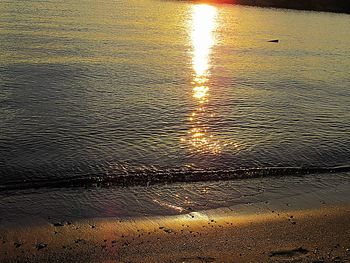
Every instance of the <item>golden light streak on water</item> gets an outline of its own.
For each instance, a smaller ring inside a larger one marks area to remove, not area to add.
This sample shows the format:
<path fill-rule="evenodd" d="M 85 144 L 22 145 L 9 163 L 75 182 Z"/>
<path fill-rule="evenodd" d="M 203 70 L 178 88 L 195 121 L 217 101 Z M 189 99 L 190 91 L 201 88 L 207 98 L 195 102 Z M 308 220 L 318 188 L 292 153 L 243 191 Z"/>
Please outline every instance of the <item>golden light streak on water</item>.
<path fill-rule="evenodd" d="M 189 136 L 188 140 L 182 139 L 183 142 L 188 141 L 191 151 L 199 153 L 207 153 L 216 154 L 220 153 L 222 148 L 219 142 L 215 139 L 213 135 L 208 132 L 208 128 L 204 122 L 208 122 L 208 118 L 212 118 L 214 115 L 207 112 L 206 107 L 209 102 L 210 90 L 209 84 L 210 78 L 211 59 L 210 58 L 213 46 L 215 45 L 215 38 L 214 33 L 217 26 L 216 16 L 217 18 L 217 9 L 212 6 L 203 4 L 193 5 L 192 15 L 192 19 L 190 22 L 190 29 L 192 49 L 192 66 L 194 73 L 192 84 L 193 86 L 193 90 L 192 95 L 196 102 L 196 107 L 189 118 L 192 127 L 189 131 Z"/>
<path fill-rule="evenodd" d="M 203 83 L 202 81 L 206 82 L 208 79 L 204 78 L 208 75 L 210 66 L 209 64 L 211 49 L 214 45 L 215 41 L 213 33 L 216 27 L 216 19 L 217 11 L 215 7 L 208 5 L 202 4 L 193 6 L 192 28 L 192 32 L 191 37 L 193 49 L 193 68 L 196 75 L 193 82 L 199 83 Z"/>

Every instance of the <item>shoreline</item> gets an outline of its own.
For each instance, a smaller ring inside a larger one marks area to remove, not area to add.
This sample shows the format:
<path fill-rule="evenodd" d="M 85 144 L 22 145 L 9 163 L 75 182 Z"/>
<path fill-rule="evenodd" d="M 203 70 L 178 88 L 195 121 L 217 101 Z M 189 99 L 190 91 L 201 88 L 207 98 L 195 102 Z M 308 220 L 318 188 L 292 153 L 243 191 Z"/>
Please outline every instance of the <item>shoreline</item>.
<path fill-rule="evenodd" d="M 208 211 L 224 211 L 226 207 L 228 211 L 234 211 L 239 214 L 246 214 L 267 213 L 273 210 L 277 211 L 314 209 L 326 205 L 333 205 L 350 204 L 350 195 L 348 190 L 350 186 L 349 173 L 339 173 L 337 174 L 317 174 L 302 176 L 291 176 L 268 178 L 255 178 L 242 180 L 190 183 L 181 183 L 165 185 L 154 185 L 147 187 L 135 187 L 131 188 L 111 187 L 77 188 L 40 189 L 21 191 L 9 194 L 2 193 L 0 205 L 0 233 L 2 229 L 16 228 L 20 226 L 39 226 L 57 222 L 78 221 L 95 218 L 116 218 L 124 220 L 146 217 L 179 215 L 193 212 L 208 213 Z"/>
<path fill-rule="evenodd" d="M 350 14 L 350 4 L 346 4 L 342 1 L 331 1 L 327 0 L 313 1 L 312 0 L 300 2 L 296 1 L 289 1 L 273 0 L 269 1 L 265 0 L 217 0 L 219 1 L 213 0 L 208 0 L 204 1 L 200 0 L 193 0 L 194 2 L 205 3 L 228 4 L 247 6 L 259 7 L 264 8 L 272 8 L 292 10 L 305 11 L 326 12 L 330 13 L 345 14 Z"/>
<path fill-rule="evenodd" d="M 0 261 L 4 263 L 11 262 L 52 262 L 56 261 L 69 262 L 259 262 L 279 262 L 283 260 L 287 262 L 335 262 L 345 260 L 350 260 L 350 204 L 332 205 L 311 209 L 293 209 L 281 211 L 256 211 L 242 210 L 237 212 L 230 209 L 218 209 L 173 216 L 166 216 L 150 217 L 122 220 L 111 218 L 84 220 L 70 222 L 57 226 L 50 224 L 33 227 L 22 227 L 0 230 Z"/>

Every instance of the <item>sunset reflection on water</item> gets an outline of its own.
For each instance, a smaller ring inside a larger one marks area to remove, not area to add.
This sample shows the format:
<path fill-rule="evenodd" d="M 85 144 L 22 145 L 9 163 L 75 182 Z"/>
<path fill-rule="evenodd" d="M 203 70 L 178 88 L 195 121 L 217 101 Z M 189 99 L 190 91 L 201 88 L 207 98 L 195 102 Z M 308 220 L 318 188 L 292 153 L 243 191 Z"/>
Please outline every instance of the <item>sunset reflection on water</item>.
<path fill-rule="evenodd" d="M 217 26 L 216 16 L 217 18 L 217 9 L 213 6 L 201 4 L 201 5 L 193 5 L 191 25 L 190 27 L 191 31 L 192 57 L 193 76 L 192 85 L 192 95 L 196 103 L 196 107 L 189 118 L 191 128 L 188 132 L 189 135 L 187 139 L 182 139 L 190 144 L 191 151 L 201 153 L 208 153 L 217 154 L 221 152 L 222 147 L 218 140 L 214 138 L 214 135 L 210 133 L 206 124 L 209 118 L 215 117 L 208 111 L 207 106 L 209 102 L 210 92 L 209 82 L 210 80 L 210 71 L 211 65 L 210 60 L 212 49 L 215 44 L 215 37 L 214 33 Z"/>

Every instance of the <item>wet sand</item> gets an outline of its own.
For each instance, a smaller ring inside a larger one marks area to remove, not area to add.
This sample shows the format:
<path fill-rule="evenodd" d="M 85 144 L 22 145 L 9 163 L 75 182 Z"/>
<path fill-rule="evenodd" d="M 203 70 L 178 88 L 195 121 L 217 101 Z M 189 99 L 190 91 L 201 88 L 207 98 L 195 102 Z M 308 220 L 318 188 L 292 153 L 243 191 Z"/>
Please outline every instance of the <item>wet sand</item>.
<path fill-rule="evenodd" d="M 345 205 L 337 206 L 322 206 L 316 209 L 309 210 L 297 210 L 269 211 L 238 213 L 229 209 L 220 209 L 203 212 L 194 212 L 184 215 L 143 218 L 128 220 L 106 219 L 97 219 L 88 221 L 68 222 L 55 222 L 40 226 L 25 226 L 0 230 L 0 262 L 154 262 L 350 262 L 350 205 Z"/>

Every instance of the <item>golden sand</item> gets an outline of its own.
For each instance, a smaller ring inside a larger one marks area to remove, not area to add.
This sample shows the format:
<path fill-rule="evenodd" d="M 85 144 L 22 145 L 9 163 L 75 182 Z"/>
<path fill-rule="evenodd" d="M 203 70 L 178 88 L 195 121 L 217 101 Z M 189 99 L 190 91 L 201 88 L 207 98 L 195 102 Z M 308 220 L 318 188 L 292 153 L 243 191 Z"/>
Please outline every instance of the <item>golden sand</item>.
<path fill-rule="evenodd" d="M 55 226 L 51 224 L 33 227 L 25 226 L 0 231 L 1 248 L 0 253 L 0 262 L 157 262 L 334 262 L 348 262 L 350 258 L 350 206 L 339 206 L 308 210 L 258 213 L 252 214 L 238 214 L 228 210 L 223 210 L 208 211 L 204 213 L 196 212 L 184 215 L 144 218 L 122 221 L 115 219 L 100 219 L 67 223 L 62 226 Z"/>

